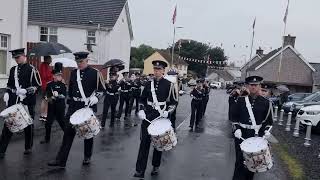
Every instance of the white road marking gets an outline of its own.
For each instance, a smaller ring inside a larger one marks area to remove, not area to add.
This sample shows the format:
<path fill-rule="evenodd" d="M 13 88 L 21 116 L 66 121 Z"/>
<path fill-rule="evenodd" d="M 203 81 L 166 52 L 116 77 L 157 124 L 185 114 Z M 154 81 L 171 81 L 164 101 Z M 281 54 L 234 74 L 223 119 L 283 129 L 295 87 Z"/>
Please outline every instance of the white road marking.
<path fill-rule="evenodd" d="M 178 126 L 176 129 L 178 130 L 184 123 L 186 121 L 189 119 L 190 119 L 191 114 L 189 114 Z"/>

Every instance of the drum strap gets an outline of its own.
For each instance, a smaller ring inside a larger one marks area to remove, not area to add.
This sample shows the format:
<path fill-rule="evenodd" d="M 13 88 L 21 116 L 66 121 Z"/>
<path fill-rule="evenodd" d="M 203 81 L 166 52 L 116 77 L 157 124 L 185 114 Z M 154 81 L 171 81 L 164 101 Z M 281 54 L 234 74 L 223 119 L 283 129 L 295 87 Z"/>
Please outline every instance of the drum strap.
<path fill-rule="evenodd" d="M 257 126 L 255 118 L 252 110 L 252 106 L 249 100 L 249 98 L 247 95 L 245 98 L 246 105 L 250 118 L 252 122 L 253 127 L 256 127 L 254 128 L 255 132 L 255 135 L 259 135 L 258 134 L 260 128 L 261 127 Z"/>
<path fill-rule="evenodd" d="M 80 76 L 80 71 L 78 68 L 77 73 L 77 80 L 78 88 L 80 92 L 81 96 L 85 103 L 85 105 L 88 105 L 89 101 L 88 103 L 88 100 L 85 95 L 82 84 L 81 80 L 82 80 Z"/>
<path fill-rule="evenodd" d="M 22 89 L 21 88 L 19 83 L 18 74 L 18 66 L 15 67 L 14 76 L 15 84 L 16 90 Z M 17 96 L 20 98 L 20 101 L 24 101 L 22 100 L 26 97 L 22 95 Z M 18 102 L 18 98 L 17 97 L 17 101 L 16 104 Z"/>
<path fill-rule="evenodd" d="M 162 115 L 164 110 L 166 109 L 166 103 L 163 108 L 162 110 L 160 107 L 159 102 L 157 98 L 154 86 L 154 81 L 151 81 L 151 90 L 154 106 L 154 107 L 160 114 L 161 115 Z"/>

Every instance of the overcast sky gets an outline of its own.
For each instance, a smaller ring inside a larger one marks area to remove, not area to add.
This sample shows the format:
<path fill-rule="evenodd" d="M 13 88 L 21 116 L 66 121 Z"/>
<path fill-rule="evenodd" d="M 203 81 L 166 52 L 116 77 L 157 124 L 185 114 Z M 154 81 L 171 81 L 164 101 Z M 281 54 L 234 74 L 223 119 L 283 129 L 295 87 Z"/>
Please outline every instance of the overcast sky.
<path fill-rule="evenodd" d="M 256 31 L 253 54 L 255 54 L 255 49 L 260 46 L 267 52 L 281 46 L 281 37 L 283 33 L 284 26 L 283 19 L 287 3 L 287 0 L 129 0 L 131 17 L 133 25 L 134 37 L 133 46 L 137 46 L 141 44 L 147 44 L 157 48 L 165 48 L 172 44 L 173 32 L 173 27 L 171 19 L 175 5 L 177 4 L 178 10 L 176 25 L 185 28 L 177 30 L 176 40 L 182 38 L 187 39 L 191 39 L 220 46 L 222 42 L 226 54 L 230 60 L 234 61 L 238 64 L 244 63 L 244 59 L 250 57 L 250 49 L 253 22 L 255 17 L 257 18 L 255 31 Z M 320 62 L 320 19 L 320 0 L 291 0 L 290 4 L 287 27 L 287 33 L 297 36 L 296 43 L 296 49 L 309 61 L 316 62 Z M 245 48 L 247 44 L 249 48 Z"/>

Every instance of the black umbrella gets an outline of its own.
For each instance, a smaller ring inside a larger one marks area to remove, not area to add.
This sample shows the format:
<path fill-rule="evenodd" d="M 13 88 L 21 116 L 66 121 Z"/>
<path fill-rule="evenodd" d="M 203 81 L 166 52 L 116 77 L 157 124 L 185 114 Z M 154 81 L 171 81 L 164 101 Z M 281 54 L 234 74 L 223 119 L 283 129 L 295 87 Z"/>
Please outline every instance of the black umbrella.
<path fill-rule="evenodd" d="M 59 43 L 41 43 L 43 42 L 39 43 L 33 48 L 31 50 L 28 54 L 30 56 L 42 56 L 57 55 L 65 53 L 72 53 L 72 51 L 70 49 L 63 45 Z"/>
<path fill-rule="evenodd" d="M 120 66 L 124 64 L 124 62 L 122 60 L 118 59 L 112 59 L 110 60 L 104 64 L 104 68 L 106 68 L 116 66 Z"/>

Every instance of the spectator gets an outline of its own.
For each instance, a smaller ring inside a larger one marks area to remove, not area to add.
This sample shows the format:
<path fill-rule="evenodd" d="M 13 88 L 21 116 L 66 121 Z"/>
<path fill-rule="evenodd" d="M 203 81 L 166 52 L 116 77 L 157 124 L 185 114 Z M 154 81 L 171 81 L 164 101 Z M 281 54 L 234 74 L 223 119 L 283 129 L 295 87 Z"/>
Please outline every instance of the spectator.
<path fill-rule="evenodd" d="M 52 69 L 50 66 L 52 60 L 51 56 L 44 56 L 44 61 L 40 66 L 40 75 L 42 83 L 42 87 L 41 87 L 43 98 L 41 104 L 41 112 L 39 120 L 42 121 L 46 121 L 47 115 L 48 102 L 47 101 L 44 97 L 45 97 L 46 87 L 47 87 L 47 83 L 53 80 Z"/>

